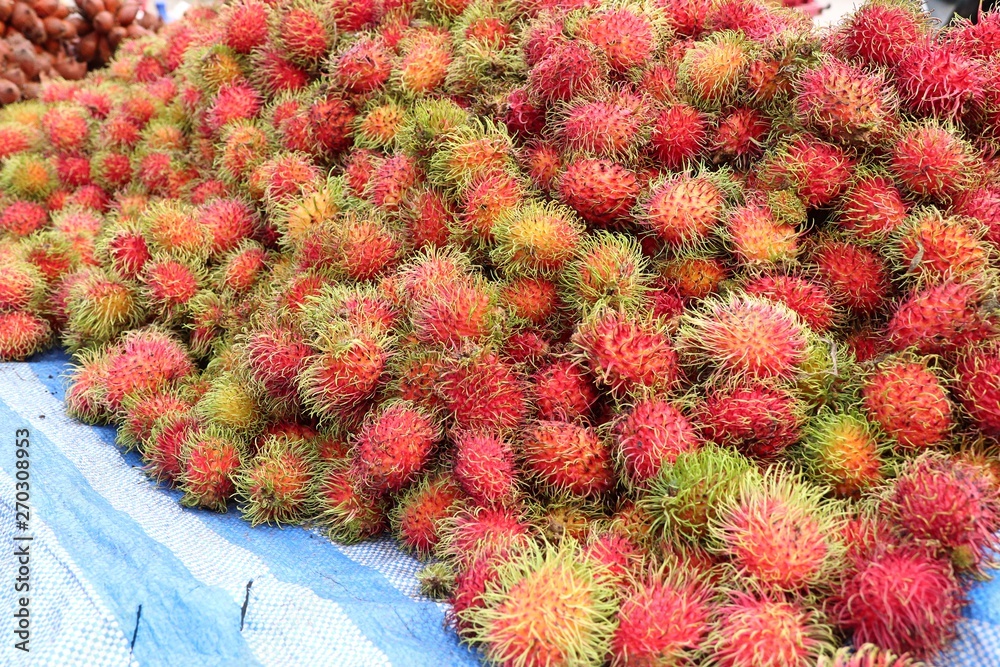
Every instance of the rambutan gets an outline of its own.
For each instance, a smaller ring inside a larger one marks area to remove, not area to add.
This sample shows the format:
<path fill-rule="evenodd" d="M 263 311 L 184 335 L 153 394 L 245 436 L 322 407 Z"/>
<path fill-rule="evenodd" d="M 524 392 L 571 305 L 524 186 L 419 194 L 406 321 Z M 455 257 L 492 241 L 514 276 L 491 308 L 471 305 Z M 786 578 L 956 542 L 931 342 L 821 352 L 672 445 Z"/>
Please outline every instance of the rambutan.
<path fill-rule="evenodd" d="M 33 202 L 18 200 L 7 204 L 0 215 L 0 229 L 15 236 L 23 237 L 41 229 L 48 223 L 48 214 L 45 207 Z"/>
<path fill-rule="evenodd" d="M 294 367 L 281 371 L 289 380 L 297 383 L 303 404 L 313 414 L 322 418 L 332 418 L 370 396 L 378 386 L 387 362 L 388 354 L 383 343 L 374 336 L 363 331 L 355 331 L 345 326 L 336 326 L 325 332 L 319 344 L 322 349 L 321 353 L 308 359 L 301 356 L 307 351 L 299 344 L 288 350 L 294 353 L 288 358 L 295 361 Z M 293 370 L 300 369 L 295 377 L 290 376 Z"/>
<path fill-rule="evenodd" d="M 379 495 L 402 490 L 426 467 L 435 444 L 440 436 L 438 427 L 423 411 L 405 402 L 394 402 L 382 406 L 368 416 L 355 438 L 352 460 L 364 487 Z"/>
<path fill-rule="evenodd" d="M 865 240 L 877 240 L 886 234 L 891 233 L 902 225 L 907 214 L 907 204 L 891 180 L 879 174 L 873 174 L 861 177 L 852 183 L 845 194 L 839 207 L 837 221 L 839 226 Z"/>
<path fill-rule="evenodd" d="M 637 402 L 619 418 L 614 427 L 615 452 L 627 480 L 634 485 L 642 487 L 659 474 L 664 464 L 673 464 L 680 453 L 696 450 L 702 444 L 693 426 L 680 409 L 664 398 L 652 398 Z"/>
<path fill-rule="evenodd" d="M 679 377 L 678 357 L 664 324 L 653 317 L 631 315 L 624 311 L 609 310 L 596 313 L 581 322 L 573 335 L 573 342 L 599 382 L 619 397 L 631 392 L 649 390 L 667 390 L 673 387 Z"/>
<path fill-rule="evenodd" d="M 470 625 L 489 659 L 497 663 L 535 667 L 554 664 L 590 665 L 599 664 L 606 656 L 609 640 L 614 628 L 611 611 L 612 592 L 604 570 L 579 560 L 576 545 L 564 542 L 563 546 L 530 547 L 499 565 L 496 580 L 489 582 L 483 595 L 484 605 L 465 610 L 460 617 Z"/>
<path fill-rule="evenodd" d="M 436 33 L 428 31 L 421 33 L 408 44 L 396 70 L 400 85 L 404 92 L 413 95 L 430 93 L 444 84 L 448 68 L 452 61 L 452 53 L 449 41 Z"/>
<path fill-rule="evenodd" d="M 824 284 L 835 302 L 860 313 L 871 313 L 882 307 L 890 293 L 890 283 L 883 259 L 875 252 L 867 248 L 844 241 L 833 239 L 826 239 L 817 244 L 812 251 L 811 260 L 817 270 L 819 281 Z"/>
<path fill-rule="evenodd" d="M 484 280 L 470 278 L 440 283 L 430 288 L 430 293 L 415 304 L 411 317 L 415 335 L 423 342 L 451 347 L 459 347 L 467 341 L 482 341 L 489 335 L 495 311 L 494 292 L 491 285 Z"/>
<path fill-rule="evenodd" d="M 37 308 L 41 303 L 45 288 L 44 278 L 36 268 L 27 262 L 13 260 L 0 263 L 0 311 L 19 310 L 27 310 Z"/>
<path fill-rule="evenodd" d="M 447 363 L 437 390 L 458 429 L 500 429 L 517 427 L 527 415 L 527 386 L 524 379 L 513 365 L 503 360 L 495 352 L 485 349 Z"/>
<path fill-rule="evenodd" d="M 291 328 L 280 326 L 272 326 L 250 333 L 245 343 L 245 352 L 247 367 L 253 380 L 259 384 L 266 397 L 265 401 L 278 413 L 296 409 L 299 403 L 296 384 L 304 373 L 310 356 L 313 352 L 300 335 Z M 302 380 L 304 386 L 309 386 L 306 380 Z"/>
<path fill-rule="evenodd" d="M 1000 526 L 1000 496 L 990 477 L 982 468 L 958 458 L 933 453 L 929 453 L 907 463 L 896 479 L 883 505 L 900 527 L 914 538 L 937 545 L 959 570 L 980 570 L 991 565 L 994 552 L 1000 544 L 996 532 Z"/>
<path fill-rule="evenodd" d="M 732 101 L 745 77 L 747 68 L 752 58 L 753 44 L 739 33 L 731 31 L 722 31 L 711 35 L 695 43 L 684 55 L 679 65 L 678 78 L 683 90 L 695 101 L 706 108 L 715 109 L 728 102 Z"/>
<path fill-rule="evenodd" d="M 278 19 L 276 33 L 283 47 L 284 53 L 293 61 L 307 65 L 311 65 L 327 55 L 331 45 L 331 38 L 324 20 L 327 16 L 320 5 L 307 2 L 298 2 L 289 5 Z"/>
<path fill-rule="evenodd" d="M 765 205 L 751 203 L 732 209 L 726 221 L 724 235 L 734 254 L 746 264 L 771 264 L 788 263 L 795 259 L 799 251 L 799 233 L 793 225 L 778 219 L 771 208 Z"/>
<path fill-rule="evenodd" d="M 14 310 L 0 312 L 0 361 L 20 361 L 43 349 L 48 345 L 51 335 L 51 327 L 48 321 L 29 311 Z"/>
<path fill-rule="evenodd" d="M 547 54 L 532 67 L 528 74 L 528 89 L 532 96 L 545 103 L 550 103 L 568 100 L 576 96 L 594 91 L 604 78 L 604 65 L 593 47 L 582 41 L 558 42 L 549 49 Z"/>
<path fill-rule="evenodd" d="M 695 245 L 704 242 L 721 219 L 726 203 L 724 190 L 719 186 L 718 179 L 706 174 L 695 176 L 680 174 L 668 178 L 651 188 L 648 199 L 642 203 L 643 221 L 656 232 L 658 236 L 671 246 Z"/>
<path fill-rule="evenodd" d="M 757 110 L 749 107 L 737 107 L 720 119 L 710 145 L 715 154 L 721 159 L 741 165 L 748 160 L 755 159 L 762 155 L 767 135 L 771 128 L 771 120 Z"/>
<path fill-rule="evenodd" d="M 744 291 L 749 295 L 761 297 L 782 303 L 794 311 L 814 331 L 820 333 L 829 329 L 833 326 L 837 313 L 831 298 L 826 289 L 814 282 L 800 277 L 780 274 L 776 275 L 763 275 L 750 281 L 743 286 Z"/>
<path fill-rule="evenodd" d="M 532 377 L 532 386 L 531 395 L 533 404 L 537 407 L 539 418 L 545 420 L 555 420 L 574 421 L 580 418 L 588 418 L 598 397 L 597 391 L 585 369 L 577 363 L 568 359 L 559 359 L 538 370 Z"/>
<path fill-rule="evenodd" d="M 86 277 L 74 283 L 69 292 L 66 305 L 68 336 L 66 342 L 74 349 L 87 342 L 98 344 L 108 341 L 121 332 L 139 323 L 143 315 L 143 311 L 138 294 L 132 286 L 96 270 L 87 273 Z"/>
<path fill-rule="evenodd" d="M 631 665 L 681 664 L 685 661 L 693 661 L 703 647 L 705 639 L 711 628 L 711 595 L 706 585 L 689 571 L 672 571 L 660 570 L 644 577 L 630 586 L 618 613 L 618 623 L 611 641 L 612 664 L 616 667 Z"/>
<path fill-rule="evenodd" d="M 697 410 L 697 421 L 705 438 L 722 446 L 733 447 L 745 455 L 766 461 L 775 460 L 790 446 L 800 440 L 804 417 L 804 408 L 792 393 L 765 385 L 752 384 L 712 389 Z"/>
<path fill-rule="evenodd" d="M 609 489 L 614 482 L 610 451 L 606 443 L 590 428 L 567 422 L 551 421 L 539 421 L 527 427 L 523 437 L 522 448 L 526 469 L 540 484 L 557 492 L 580 496 L 598 495 Z"/>
<path fill-rule="evenodd" d="M 729 276 L 729 271 L 720 259 L 713 257 L 693 256 L 680 256 L 664 264 L 660 269 L 663 277 L 674 291 L 684 299 L 702 299 L 718 291 L 720 284 Z"/>
<path fill-rule="evenodd" d="M 934 557 L 921 545 L 905 545 L 878 549 L 876 554 L 860 563 L 848 574 L 833 600 L 831 616 L 839 626 L 852 633 L 855 644 L 873 643 L 890 651 L 909 652 L 919 658 L 930 657 L 945 646 L 954 635 L 964 601 L 962 590 L 949 563 Z"/>
<path fill-rule="evenodd" d="M 939 444 L 947 440 L 953 426 L 952 405 L 945 388 L 935 373 L 925 362 L 902 357 L 881 365 L 877 372 L 868 379 L 863 389 L 864 404 L 871 418 L 881 426 L 883 430 L 901 446 L 910 449 L 920 449 Z"/>
<path fill-rule="evenodd" d="M 905 48 L 895 66 L 894 76 L 895 86 L 904 102 L 912 113 L 954 121 L 958 121 L 972 105 L 983 99 L 986 73 L 981 62 L 963 55 L 955 44 L 937 42 L 926 39 L 919 40 Z"/>
<path fill-rule="evenodd" d="M 978 278 L 987 268 L 989 263 L 989 248 L 977 236 L 976 232 L 961 218 L 946 217 L 935 209 L 927 209 L 916 213 L 908 223 L 898 230 L 895 248 L 891 250 L 898 254 L 900 265 L 906 267 L 906 273 L 921 282 L 935 283 L 951 278 L 962 280 Z"/>
<path fill-rule="evenodd" d="M 816 667 L 919 667 L 923 664 L 918 662 L 907 653 L 898 655 L 869 643 L 861 645 L 857 649 L 850 647 L 841 647 L 832 658 L 822 655 Z"/>
<path fill-rule="evenodd" d="M 271 436 L 260 445 L 256 454 L 234 478 L 237 494 L 242 503 L 242 514 L 253 526 L 262 523 L 273 523 L 277 525 L 297 523 L 309 517 L 313 513 L 311 493 L 314 472 L 317 462 L 311 449 L 305 441 L 287 437 Z"/>
<path fill-rule="evenodd" d="M 503 505 L 513 500 L 517 491 L 519 475 L 515 463 L 514 449 L 504 438 L 492 432 L 486 431 L 460 431 L 452 437 L 455 445 L 455 453 L 454 476 L 462 490 L 477 503 L 483 506 Z"/>
<path fill-rule="evenodd" d="M 600 231 L 584 239 L 577 252 L 577 258 L 564 269 L 561 276 L 566 300 L 585 313 L 604 306 L 615 307 L 629 307 L 641 303 L 646 291 L 649 278 L 645 272 L 647 262 L 636 242 L 628 236 L 604 231 Z"/>
<path fill-rule="evenodd" d="M 876 0 L 864 4 L 853 14 L 847 17 L 844 23 L 832 37 L 830 46 L 845 58 L 858 59 L 875 66 L 892 67 L 901 61 L 904 51 L 910 46 L 924 40 L 930 29 L 930 23 L 917 7 L 908 3 L 885 0 Z"/>
<path fill-rule="evenodd" d="M 531 528 L 519 511 L 512 508 L 499 507 L 493 508 L 476 507 L 462 510 L 443 523 L 441 539 L 438 549 L 439 554 L 463 565 L 469 564 L 481 558 L 491 559 L 508 557 L 513 551 L 519 551 L 529 545 Z"/>
<path fill-rule="evenodd" d="M 860 68 L 831 57 L 803 74 L 798 83 L 798 95 L 796 101 L 796 111 L 805 124 L 836 142 L 845 144 L 862 142 L 872 135 L 878 136 L 890 118 L 893 111 L 890 98 L 886 92 L 885 83 L 880 76 L 866 72 Z"/>
<path fill-rule="evenodd" d="M 515 316 L 531 324 L 541 325 L 545 324 L 557 316 L 557 312 L 561 305 L 556 285 L 551 281 L 544 278 L 531 278 L 525 277 L 510 280 L 501 289 L 499 296 L 499 302 Z"/>
<path fill-rule="evenodd" d="M 180 487 L 184 494 L 181 501 L 185 505 L 202 507 L 218 511 L 225 511 L 228 499 L 235 491 L 234 478 L 238 473 L 243 457 L 243 445 L 231 432 L 214 427 L 210 427 L 204 430 L 195 430 L 189 435 L 184 447 L 182 472 L 180 478 Z"/>
<path fill-rule="evenodd" d="M 148 463 L 146 469 L 149 474 L 156 479 L 173 483 L 180 482 L 183 470 L 183 458 L 187 441 L 201 426 L 191 410 L 166 412 L 158 416 L 154 423 L 149 437 L 143 447 L 143 454 Z"/>
<path fill-rule="evenodd" d="M 634 152 L 637 144 L 642 138 L 642 132 L 646 119 L 646 110 L 642 97 L 621 93 L 593 100 L 583 99 L 569 102 L 564 109 L 558 127 L 558 137 L 562 146 L 571 151 L 585 151 L 600 156 L 628 155 Z"/>
<path fill-rule="evenodd" d="M 791 188 L 809 209 L 827 206 L 840 194 L 849 183 L 854 165 L 843 149 L 819 140 L 809 135 L 803 135 L 778 147 L 770 156 L 766 157 L 757 178 L 771 189 Z"/>
<path fill-rule="evenodd" d="M 713 663 L 723 667 L 742 667 L 752 665 L 756 667 L 806 667 L 814 664 L 817 658 L 828 651 L 832 633 L 816 613 L 805 608 L 798 601 L 788 601 L 780 594 L 731 592 L 726 604 L 717 610 L 718 622 L 708 639 Z"/>
<path fill-rule="evenodd" d="M 891 172 L 909 192 L 916 196 L 946 201 L 970 185 L 974 168 L 974 150 L 971 145 L 955 132 L 945 126 L 932 122 L 905 127 L 893 144 L 889 166 Z"/>
<path fill-rule="evenodd" d="M 824 411 L 810 420 L 804 433 L 803 446 L 810 472 L 818 481 L 830 485 L 839 497 L 855 497 L 884 481 L 884 462 L 879 441 L 872 427 L 864 417 L 858 414 Z"/>
<path fill-rule="evenodd" d="M 428 478 L 404 492 L 391 516 L 393 532 L 403 548 L 423 558 L 430 556 L 440 539 L 440 525 L 459 508 L 462 497 L 462 492 L 450 476 L 443 475 Z"/>
<path fill-rule="evenodd" d="M 227 7 L 228 12 L 222 16 L 223 28 L 222 41 L 237 53 L 248 54 L 265 43 L 268 35 L 268 20 L 270 12 L 268 4 L 254 0 L 242 0 Z"/>
<path fill-rule="evenodd" d="M 262 100 L 257 91 L 246 83 L 239 83 L 222 87 L 216 95 L 207 112 L 206 122 L 214 132 L 218 133 L 227 125 L 238 120 L 251 120 L 255 118 L 261 109 Z"/>
<path fill-rule="evenodd" d="M 388 80 L 392 70 L 391 54 L 383 42 L 363 35 L 336 58 L 334 70 L 338 79 L 348 91 L 361 94 L 374 91 L 382 87 Z"/>
<path fill-rule="evenodd" d="M 352 544 L 379 534 L 384 530 L 386 523 L 385 507 L 380 499 L 365 490 L 353 469 L 343 460 L 332 463 L 317 476 L 315 499 L 319 521 L 326 526 L 330 537 L 337 542 Z"/>
<path fill-rule="evenodd" d="M 678 170 L 689 164 L 693 164 L 708 144 L 708 136 L 709 122 L 707 116 L 694 107 L 681 103 L 675 103 L 658 112 L 653 119 L 649 143 L 653 155 L 666 169 Z"/>
<path fill-rule="evenodd" d="M 653 57 L 658 47 L 658 28 L 644 12 L 627 6 L 619 6 L 592 13 L 581 21 L 577 27 L 577 36 L 595 46 L 604 56 L 613 71 L 620 72 L 642 66 Z"/>
<path fill-rule="evenodd" d="M 145 263 L 139 279 L 144 287 L 143 294 L 152 309 L 163 319 L 168 320 L 181 313 L 200 288 L 202 277 L 195 268 L 183 262 L 166 257 L 154 257 Z"/>
<path fill-rule="evenodd" d="M 571 210 L 555 205 L 536 202 L 527 202 L 505 212 L 497 221 L 493 228 L 493 234 L 496 239 L 494 257 L 508 269 L 530 273 L 553 273 L 559 271 L 574 255 L 584 232 L 583 227 Z"/>
<path fill-rule="evenodd" d="M 1000 348 L 993 345 L 983 348 L 971 348 L 963 353 L 955 367 L 957 393 L 965 410 L 979 429 L 989 437 L 1000 438 Z"/>
<path fill-rule="evenodd" d="M 263 417 L 259 403 L 252 391 L 252 387 L 241 377 L 230 371 L 219 374 L 210 380 L 208 387 L 195 406 L 196 414 L 206 422 L 241 433 L 252 433 L 260 427 Z"/>
<path fill-rule="evenodd" d="M 679 344 L 684 354 L 696 365 L 713 367 L 721 375 L 729 377 L 768 378 L 785 378 L 793 376 L 805 359 L 809 342 L 809 330 L 795 313 L 784 305 L 749 296 L 733 296 L 725 300 L 707 299 L 700 311 L 686 314 L 683 319 Z"/>
<path fill-rule="evenodd" d="M 887 331 L 891 346 L 898 351 L 912 346 L 921 354 L 939 354 L 951 352 L 964 346 L 985 340 L 993 336 L 996 330 L 996 319 L 981 308 L 983 297 L 980 287 L 973 284 L 948 281 L 927 287 L 913 293 L 898 306 L 889 323 Z"/>

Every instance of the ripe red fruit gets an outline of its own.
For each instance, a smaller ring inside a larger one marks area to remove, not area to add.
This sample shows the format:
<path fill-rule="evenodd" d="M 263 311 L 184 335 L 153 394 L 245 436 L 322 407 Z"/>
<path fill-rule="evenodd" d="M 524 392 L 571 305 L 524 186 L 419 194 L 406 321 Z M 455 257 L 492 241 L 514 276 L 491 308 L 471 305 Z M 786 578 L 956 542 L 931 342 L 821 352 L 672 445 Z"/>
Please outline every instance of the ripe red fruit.
<path fill-rule="evenodd" d="M 316 10 L 305 5 L 293 6 L 281 16 L 277 31 L 287 55 L 295 61 L 310 64 L 326 56 L 330 46 L 330 39 L 323 21 Z"/>
<path fill-rule="evenodd" d="M 19 361 L 43 349 L 48 342 L 51 335 L 51 328 L 48 321 L 31 312 L 15 310 L 0 312 L 0 361 Z"/>
<path fill-rule="evenodd" d="M 694 107 L 681 103 L 676 103 L 657 113 L 653 120 L 650 141 L 650 147 L 655 158 L 661 162 L 665 169 L 678 170 L 697 159 L 708 144 L 708 132 L 709 124 L 705 114 Z"/>
<path fill-rule="evenodd" d="M 484 506 L 501 505 L 513 500 L 517 489 L 518 475 L 513 447 L 497 433 L 486 431 L 461 431 L 453 437 L 455 448 L 455 460 L 454 471 L 455 477 L 464 492 L 478 503 Z"/>
<path fill-rule="evenodd" d="M 721 667 L 784 667 L 792 665 L 811 665 L 826 649 L 830 636 L 829 630 L 814 614 L 797 602 L 787 601 L 780 595 L 734 591 L 730 593 L 727 603 L 717 610 L 717 624 L 709 638 L 714 663 Z"/>
<path fill-rule="evenodd" d="M 600 383 L 608 387 L 613 394 L 621 396 L 631 391 L 645 389 L 667 389 L 673 386 L 679 375 L 677 354 L 666 331 L 659 322 L 649 317 L 642 318 L 631 316 L 623 312 L 609 311 L 594 316 L 580 324 L 573 336 L 573 342 L 581 351 L 585 360 Z"/>
<path fill-rule="evenodd" d="M 737 107 L 719 121 L 712 142 L 712 149 L 720 158 L 742 164 L 747 160 L 759 157 L 763 152 L 766 136 L 771 128 L 771 121 L 756 109 L 745 107 Z"/>
<path fill-rule="evenodd" d="M 890 293 L 889 278 L 882 258 L 872 250 L 852 243 L 830 239 L 820 242 L 815 248 L 812 254 L 812 261 L 816 267 L 821 282 L 825 284 L 832 298 L 838 303 L 860 313 L 870 313 L 879 309 L 885 302 Z"/>
<path fill-rule="evenodd" d="M 235 490 L 234 478 L 240 467 L 242 460 L 241 450 L 233 436 L 227 432 L 211 430 L 205 431 L 193 431 L 184 445 L 183 466 L 181 477 L 181 489 L 185 492 L 181 502 L 186 505 L 203 507 L 219 511 L 225 511 L 228 499 Z"/>
<path fill-rule="evenodd" d="M 580 23 L 578 37 L 595 45 L 603 54 L 612 70 L 620 72 L 644 65 L 653 55 L 657 47 L 657 37 L 655 28 L 646 16 L 632 9 L 624 7 L 595 12 L 586 18 Z"/>
<path fill-rule="evenodd" d="M 962 355 L 956 366 L 956 389 L 963 406 L 978 428 L 991 437 L 1000 438 L 1000 348 L 995 345 L 985 348 L 971 348 Z"/>
<path fill-rule="evenodd" d="M 104 381 L 104 402 L 110 410 L 117 411 L 126 395 L 166 388 L 185 378 L 195 370 L 185 348 L 171 335 L 156 329 L 144 329 L 127 333 L 122 340 L 108 352 L 107 376 Z"/>
<path fill-rule="evenodd" d="M 247 364 L 251 377 L 261 386 L 267 398 L 266 402 L 271 403 L 278 412 L 296 408 L 299 402 L 296 383 L 308 363 L 308 357 L 314 352 L 298 333 L 287 327 L 275 326 L 255 331 L 249 335 L 245 344 Z"/>
<path fill-rule="evenodd" d="M 934 557 L 921 545 L 880 548 L 875 555 L 861 563 L 848 575 L 833 601 L 832 617 L 843 629 L 852 632 L 855 644 L 872 643 L 892 651 L 913 653 L 918 658 L 931 657 L 954 637 L 956 624 L 960 618 L 964 597 L 950 564 Z"/>
<path fill-rule="evenodd" d="M 946 200 L 965 189 L 972 179 L 974 166 L 974 151 L 967 141 L 945 127 L 932 123 L 926 123 L 905 129 L 893 144 L 890 167 L 893 174 L 909 192 L 917 196 Z"/>
<path fill-rule="evenodd" d="M 638 402 L 616 422 L 614 429 L 617 456 L 622 466 L 625 477 L 634 485 L 642 486 L 649 480 L 657 476 L 663 466 L 674 462 L 679 454 L 697 449 L 701 443 L 696 431 L 684 414 L 669 401 L 661 398 L 653 398 Z"/>
<path fill-rule="evenodd" d="M 876 66 L 891 67 L 900 62 L 904 51 L 909 47 L 922 41 L 929 31 L 929 24 L 918 8 L 901 3 L 883 2 L 874 2 L 859 7 L 855 13 L 847 18 L 843 27 L 831 37 L 831 47 L 847 58 L 860 59 Z"/>
<path fill-rule="evenodd" d="M 800 316 L 814 332 L 824 332 L 833 325 L 836 313 L 831 297 L 821 285 L 799 277 L 784 275 L 764 275 L 750 281 L 743 288 L 750 295 L 758 296 L 782 303 Z"/>
<path fill-rule="evenodd" d="M 458 509 L 462 494 L 454 480 L 446 475 L 434 478 L 430 478 L 408 490 L 401 498 L 391 518 L 394 532 L 401 546 L 421 557 L 429 556 L 439 541 L 443 522 Z"/>
<path fill-rule="evenodd" d="M 560 179 L 558 187 L 561 199 L 580 214 L 586 221 L 599 226 L 606 226 L 627 215 L 634 204 L 641 188 L 635 174 L 625 166 L 605 159 L 581 158 L 570 163 Z"/>
<path fill-rule="evenodd" d="M 693 577 L 673 572 L 665 573 L 661 572 L 645 577 L 630 588 L 618 613 L 618 625 L 611 641 L 612 664 L 616 666 L 635 665 L 680 664 L 695 660 L 694 656 L 703 646 L 705 638 L 711 628 L 711 595 L 706 586 Z"/>
<path fill-rule="evenodd" d="M 433 448 L 439 437 L 438 428 L 425 413 L 405 402 L 389 404 L 372 413 L 366 420 L 357 434 L 352 455 L 353 462 L 365 487 L 380 495 L 389 492 L 399 491 L 412 481 L 427 466 Z"/>
<path fill-rule="evenodd" d="M 941 284 L 927 287 L 914 293 L 899 305 L 889 322 L 888 335 L 893 349 L 902 350 L 912 346 L 921 354 L 943 354 L 985 340 L 993 335 L 996 330 L 996 320 L 980 308 L 982 297 L 980 290 L 976 285 L 948 281 Z"/>
<path fill-rule="evenodd" d="M 931 454 L 909 462 L 893 483 L 891 494 L 883 505 L 901 528 L 916 539 L 936 544 L 958 569 L 982 569 L 1000 544 L 995 532 L 1000 528 L 1000 497 L 991 477 L 980 467 L 957 458 Z"/>
<path fill-rule="evenodd" d="M 527 412 L 526 395 L 526 384 L 513 365 L 504 361 L 496 353 L 486 350 L 449 363 L 442 376 L 438 391 L 458 427 L 462 429 L 499 429 L 516 427 L 523 420 Z"/>
<path fill-rule="evenodd" d="M 539 421 L 528 427 L 523 437 L 522 448 L 526 469 L 541 484 L 557 492 L 563 492 L 578 496 L 598 495 L 609 489 L 614 483 L 610 453 L 607 446 L 592 429 L 568 422 L 554 421 Z"/>
<path fill-rule="evenodd" d="M 27 236 L 45 226 L 48 221 L 48 213 L 42 205 L 32 202 L 18 200 L 7 204 L 0 215 L 0 229 L 15 236 Z"/>
<path fill-rule="evenodd" d="M 555 44 L 546 56 L 533 66 L 528 75 L 528 88 L 534 97 L 545 103 L 564 101 L 588 92 L 595 88 L 604 76 L 602 64 L 594 50 L 582 40 Z"/>
<path fill-rule="evenodd" d="M 838 143 L 845 144 L 863 141 L 873 134 L 877 135 L 888 121 L 893 110 L 882 78 L 840 60 L 831 58 L 804 73 L 798 83 L 798 96 L 796 102 L 796 110 L 801 119 L 815 130 Z"/>
<path fill-rule="evenodd" d="M 670 246 L 694 245 L 704 241 L 719 223 L 726 203 L 723 192 L 711 177 L 680 174 L 669 178 L 653 188 L 647 201 L 643 202 L 643 220 Z"/>
<path fill-rule="evenodd" d="M 391 55 L 383 42 L 363 35 L 336 59 L 335 74 L 348 91 L 355 93 L 367 93 L 381 88 L 388 80 L 392 70 L 392 62 Z"/>
<path fill-rule="evenodd" d="M 905 48 L 895 68 L 895 82 L 901 98 L 913 113 L 921 115 L 933 115 L 946 120 L 958 121 L 971 106 L 983 99 L 986 73 L 981 62 L 962 54 L 957 45 L 926 40 L 921 40 Z"/>
<path fill-rule="evenodd" d="M 267 4 L 253 0 L 243 0 L 228 7 L 228 13 L 223 16 L 223 34 L 222 41 L 228 46 L 238 53 L 248 54 L 256 48 L 261 46 L 266 42 L 268 34 L 268 20 L 270 12 Z"/>
<path fill-rule="evenodd" d="M 798 400 L 789 392 L 763 385 L 749 385 L 717 389 L 710 392 L 698 410 L 696 420 L 705 438 L 722 446 L 733 447 L 748 456 L 768 461 L 777 458 L 790 446 L 800 439 L 804 418 L 804 411 Z"/>
<path fill-rule="evenodd" d="M 839 209 L 838 225 L 864 239 L 877 239 L 894 231 L 902 225 L 906 217 L 908 208 L 899 191 L 889 179 L 880 175 L 871 175 L 860 178 L 852 184 L 845 194 Z"/>
<path fill-rule="evenodd" d="M 900 359 L 883 364 L 879 369 L 866 383 L 863 389 L 865 407 L 873 419 L 903 448 L 919 449 L 935 445 L 946 441 L 953 425 L 951 402 L 944 387 L 934 372 L 922 362 Z"/>
<path fill-rule="evenodd" d="M 532 377 L 532 402 L 536 407 L 540 418 L 546 420 L 559 420 L 572 421 L 578 418 L 587 418 L 598 397 L 597 391 L 583 367 L 571 360 L 559 359 L 540 369 Z"/>

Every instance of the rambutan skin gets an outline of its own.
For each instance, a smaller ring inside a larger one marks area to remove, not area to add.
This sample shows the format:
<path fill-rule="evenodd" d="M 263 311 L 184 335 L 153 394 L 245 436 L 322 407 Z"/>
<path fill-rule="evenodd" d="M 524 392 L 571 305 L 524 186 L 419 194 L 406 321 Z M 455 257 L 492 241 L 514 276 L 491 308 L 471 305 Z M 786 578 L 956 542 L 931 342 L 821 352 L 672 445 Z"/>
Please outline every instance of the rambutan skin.
<path fill-rule="evenodd" d="M 893 438 L 904 448 L 919 449 L 942 443 L 948 438 L 953 422 L 951 402 L 942 384 L 933 371 L 920 361 L 900 360 L 883 365 L 867 382 L 863 390 L 864 402 L 870 416 Z"/>
<path fill-rule="evenodd" d="M 439 437 L 437 426 L 425 413 L 403 402 L 389 405 L 370 417 L 357 434 L 352 456 L 356 468 L 366 488 L 380 495 L 401 490 L 427 465 L 433 448 Z"/>
<path fill-rule="evenodd" d="M 540 482 L 557 490 L 580 496 L 599 494 L 612 486 L 611 454 L 606 444 L 591 429 L 567 422 L 541 421 L 528 427 L 524 437 L 523 447 L 528 471 L 537 476 Z"/>

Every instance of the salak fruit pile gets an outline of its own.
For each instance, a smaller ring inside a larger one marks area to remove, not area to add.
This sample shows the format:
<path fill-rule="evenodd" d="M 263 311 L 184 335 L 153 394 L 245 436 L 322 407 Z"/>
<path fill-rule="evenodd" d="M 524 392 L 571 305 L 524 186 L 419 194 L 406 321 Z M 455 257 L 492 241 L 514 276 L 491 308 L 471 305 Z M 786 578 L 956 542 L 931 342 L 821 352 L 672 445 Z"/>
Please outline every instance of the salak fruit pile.
<path fill-rule="evenodd" d="M 996 295 L 1000 213 L 1000 14 L 939 30 L 915 7 L 899 0 L 874 0 L 826 34 L 815 31 L 803 13 L 747 0 L 548 2 L 242 0 L 218 10 L 196 9 L 157 36 L 125 43 L 110 67 L 80 82 L 50 83 L 39 100 L 0 111 L 0 356 L 19 360 L 57 341 L 76 356 L 67 409 L 83 421 L 117 423 L 120 444 L 142 452 L 150 475 L 181 490 L 184 504 L 221 511 L 234 506 L 253 524 L 307 522 L 348 543 L 391 531 L 401 546 L 431 561 L 420 577 L 427 594 L 451 600 L 454 629 L 492 662 L 508 665 L 910 666 L 949 647 L 971 583 L 989 570 L 1000 524 L 996 439 L 1000 434 L 1000 314 Z"/>

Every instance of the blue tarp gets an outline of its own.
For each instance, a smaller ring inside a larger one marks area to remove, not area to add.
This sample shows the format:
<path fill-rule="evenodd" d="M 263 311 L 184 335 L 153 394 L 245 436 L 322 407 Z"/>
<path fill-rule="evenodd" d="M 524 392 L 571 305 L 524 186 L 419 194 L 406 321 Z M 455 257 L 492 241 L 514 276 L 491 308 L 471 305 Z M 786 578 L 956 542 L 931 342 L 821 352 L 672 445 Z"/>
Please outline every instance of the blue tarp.
<path fill-rule="evenodd" d="M 445 607 L 419 595 L 415 574 L 422 566 L 385 539 L 349 547 L 335 545 L 318 532 L 297 528 L 251 527 L 234 512 L 223 514 L 180 508 L 176 492 L 156 485 L 142 471 L 139 457 L 114 447 L 114 429 L 81 425 L 65 415 L 62 403 L 68 359 L 62 352 L 51 352 L 22 364 L 0 364 L 0 537 L 5 556 L 0 559 L 0 665 L 104 666 L 147 665 L 406 666 L 476 665 L 477 659 L 445 626 Z M 977 585 L 955 649 L 940 666 L 1000 666 L 1000 581 Z M 13 537 L 30 534 L 30 654 L 14 649 L 15 566 Z M 31 513 L 28 532 L 15 531 L 15 432 L 19 429 L 30 430 Z"/>

